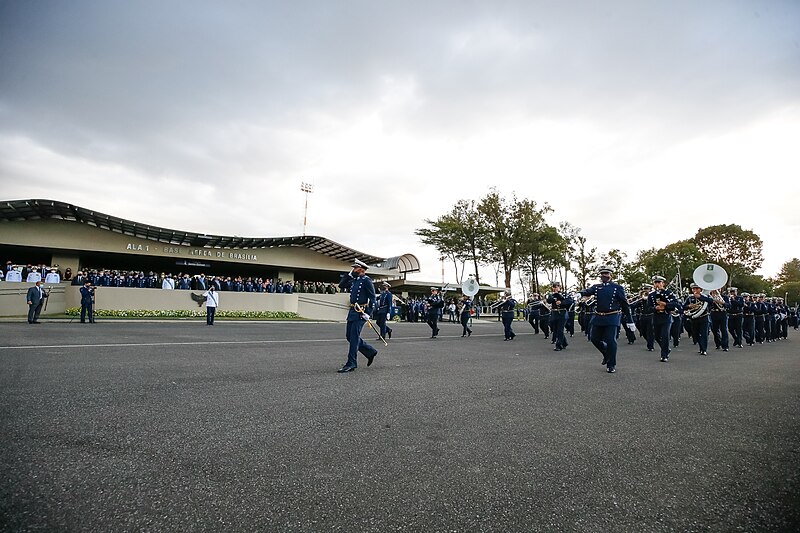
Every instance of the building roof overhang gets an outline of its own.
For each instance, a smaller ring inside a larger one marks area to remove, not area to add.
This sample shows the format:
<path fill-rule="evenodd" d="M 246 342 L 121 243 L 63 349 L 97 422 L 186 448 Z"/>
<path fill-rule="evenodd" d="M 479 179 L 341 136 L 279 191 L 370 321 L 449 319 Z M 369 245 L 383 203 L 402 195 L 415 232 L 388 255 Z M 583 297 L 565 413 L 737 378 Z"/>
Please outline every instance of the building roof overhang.
<path fill-rule="evenodd" d="M 257 249 L 277 247 L 303 247 L 324 255 L 346 262 L 358 259 L 370 265 L 387 270 L 395 270 L 403 273 L 419 271 L 419 262 L 413 254 L 407 254 L 391 258 L 384 258 L 361 252 L 320 236 L 262 237 L 248 237 L 213 235 L 164 228 L 141 223 L 102 213 L 64 202 L 42 199 L 25 199 L 0 202 L 0 222 L 51 219 L 71 221 L 126 235 L 172 245 L 224 249 Z"/>

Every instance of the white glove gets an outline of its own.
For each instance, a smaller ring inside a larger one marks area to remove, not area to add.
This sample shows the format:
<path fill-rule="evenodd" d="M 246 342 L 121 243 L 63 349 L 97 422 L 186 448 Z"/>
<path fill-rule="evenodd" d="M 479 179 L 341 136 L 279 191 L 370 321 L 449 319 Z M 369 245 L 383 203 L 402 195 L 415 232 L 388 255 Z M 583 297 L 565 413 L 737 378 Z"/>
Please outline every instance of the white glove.
<path fill-rule="evenodd" d="M 634 331 L 635 331 L 636 327 L 634 323 L 628 323 L 627 326 L 629 330 Z"/>
<path fill-rule="evenodd" d="M 369 316 L 367 313 L 361 313 L 363 314 L 361 316 L 364 321 L 369 320 L 370 317 Z"/>

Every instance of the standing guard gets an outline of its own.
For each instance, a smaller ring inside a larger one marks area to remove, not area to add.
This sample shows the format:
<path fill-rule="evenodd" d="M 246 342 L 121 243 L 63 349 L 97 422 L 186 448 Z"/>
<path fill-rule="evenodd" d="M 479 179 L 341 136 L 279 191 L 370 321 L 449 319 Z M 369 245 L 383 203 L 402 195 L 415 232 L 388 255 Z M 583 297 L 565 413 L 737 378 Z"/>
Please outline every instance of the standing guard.
<path fill-rule="evenodd" d="M 352 271 L 341 276 L 339 287 L 350 292 L 350 307 L 348 312 L 346 334 L 349 345 L 347 363 L 336 372 L 342 373 L 353 372 L 357 367 L 357 355 L 360 351 L 367 359 L 367 366 L 371 365 L 378 352 L 379 351 L 362 340 L 361 331 L 367 320 L 370 306 L 375 302 L 375 290 L 372 280 L 366 275 L 367 265 L 356 258 L 352 265 Z"/>
<path fill-rule="evenodd" d="M 600 283 L 579 292 L 583 296 L 595 296 L 596 307 L 590 327 L 590 340 L 603 356 L 602 364 L 607 366 L 607 372 L 612 373 L 616 372 L 617 339 L 623 315 L 626 323 L 632 330 L 634 326 L 624 287 L 612 281 L 613 268 L 603 265 L 599 270 Z"/>

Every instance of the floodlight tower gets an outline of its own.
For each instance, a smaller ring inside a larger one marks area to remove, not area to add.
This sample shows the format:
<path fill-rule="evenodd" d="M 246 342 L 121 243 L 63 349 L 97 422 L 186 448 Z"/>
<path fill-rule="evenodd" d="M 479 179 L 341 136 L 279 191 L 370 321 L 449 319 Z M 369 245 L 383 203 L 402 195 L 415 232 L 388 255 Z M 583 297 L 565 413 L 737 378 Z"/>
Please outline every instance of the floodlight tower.
<path fill-rule="evenodd" d="M 304 222 L 303 225 L 303 236 L 307 235 L 306 234 L 307 218 L 308 194 L 313 192 L 313 185 L 305 182 L 301 182 L 301 189 L 305 194 Z"/>

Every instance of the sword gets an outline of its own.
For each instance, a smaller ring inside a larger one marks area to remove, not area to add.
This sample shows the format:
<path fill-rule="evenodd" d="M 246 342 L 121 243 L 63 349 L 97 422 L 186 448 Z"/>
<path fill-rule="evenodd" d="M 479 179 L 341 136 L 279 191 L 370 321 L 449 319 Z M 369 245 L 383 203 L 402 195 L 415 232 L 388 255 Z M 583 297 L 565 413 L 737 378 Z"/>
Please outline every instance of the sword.
<path fill-rule="evenodd" d="M 361 313 L 362 316 L 366 321 L 370 328 L 374 330 L 377 334 L 379 338 L 384 344 L 386 346 L 388 346 L 388 342 L 382 337 L 379 330 L 375 326 L 369 317 L 364 311 L 360 304 L 354 302 L 353 306 L 357 313 Z"/>

